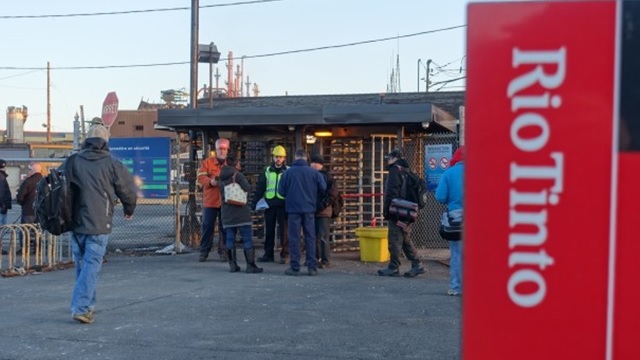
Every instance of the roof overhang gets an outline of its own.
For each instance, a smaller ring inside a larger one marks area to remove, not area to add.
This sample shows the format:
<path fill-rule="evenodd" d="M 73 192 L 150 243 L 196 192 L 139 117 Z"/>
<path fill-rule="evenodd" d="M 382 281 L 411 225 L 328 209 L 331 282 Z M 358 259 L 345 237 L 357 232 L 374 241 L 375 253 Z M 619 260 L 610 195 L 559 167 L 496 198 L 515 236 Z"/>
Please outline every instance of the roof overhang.
<path fill-rule="evenodd" d="M 426 123 L 432 121 L 432 106 L 428 103 L 419 103 L 415 104 L 381 104 L 306 106 L 276 107 L 250 107 L 234 108 L 162 109 L 158 110 L 158 125 L 180 131 L 191 128 L 221 127 L 228 128 L 263 126 L 294 126 L 299 125 L 330 126 L 340 126 L 351 125 L 355 126 L 378 125 L 405 125 Z"/>

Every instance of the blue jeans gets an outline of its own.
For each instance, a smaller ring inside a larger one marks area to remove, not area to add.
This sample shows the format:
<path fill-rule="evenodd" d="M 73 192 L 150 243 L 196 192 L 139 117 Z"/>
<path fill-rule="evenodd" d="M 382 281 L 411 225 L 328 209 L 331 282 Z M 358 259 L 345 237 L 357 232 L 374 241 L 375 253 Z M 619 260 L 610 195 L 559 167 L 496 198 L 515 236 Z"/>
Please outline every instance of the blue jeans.
<path fill-rule="evenodd" d="M 462 263 L 463 241 L 450 241 L 449 243 L 451 256 L 450 263 L 450 289 L 461 294 L 462 290 Z"/>
<path fill-rule="evenodd" d="M 93 309 L 96 302 L 96 287 L 109 236 L 107 234 L 99 235 L 89 235 L 72 233 L 72 247 L 75 263 L 75 269 L 76 281 L 71 301 L 71 315 L 84 314 Z"/>
<path fill-rule="evenodd" d="M 250 249 L 253 247 L 252 238 L 252 229 L 251 225 L 245 225 L 243 226 L 233 227 L 229 227 L 225 228 L 226 244 L 226 249 L 235 249 L 235 243 L 236 233 L 239 232 L 243 241 L 243 249 Z"/>
<path fill-rule="evenodd" d="M 315 224 L 314 213 L 288 213 L 288 228 L 290 261 L 291 269 L 298 272 L 300 269 L 301 247 L 300 249 L 301 241 L 300 239 L 301 227 L 303 232 L 306 251 L 306 262 L 309 269 L 317 269 L 316 249 Z"/>
<path fill-rule="evenodd" d="M 217 251 L 219 255 L 225 254 L 226 250 L 225 246 L 224 246 L 226 238 L 224 234 L 224 230 L 221 219 L 221 208 L 211 208 L 205 207 L 202 211 L 202 220 L 201 235 L 200 254 L 206 256 L 207 256 L 211 250 L 213 245 L 214 231 L 217 222 L 219 233 Z"/>

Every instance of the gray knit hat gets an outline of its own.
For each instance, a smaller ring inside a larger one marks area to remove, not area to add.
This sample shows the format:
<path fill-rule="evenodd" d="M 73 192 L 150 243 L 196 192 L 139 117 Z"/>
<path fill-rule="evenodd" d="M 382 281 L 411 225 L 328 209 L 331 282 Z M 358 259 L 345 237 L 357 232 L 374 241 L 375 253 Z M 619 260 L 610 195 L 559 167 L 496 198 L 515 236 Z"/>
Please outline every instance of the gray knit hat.
<path fill-rule="evenodd" d="M 109 132 L 104 126 L 100 125 L 92 125 L 89 129 L 87 134 L 87 138 L 91 138 L 96 137 L 104 139 L 107 143 L 109 140 Z"/>

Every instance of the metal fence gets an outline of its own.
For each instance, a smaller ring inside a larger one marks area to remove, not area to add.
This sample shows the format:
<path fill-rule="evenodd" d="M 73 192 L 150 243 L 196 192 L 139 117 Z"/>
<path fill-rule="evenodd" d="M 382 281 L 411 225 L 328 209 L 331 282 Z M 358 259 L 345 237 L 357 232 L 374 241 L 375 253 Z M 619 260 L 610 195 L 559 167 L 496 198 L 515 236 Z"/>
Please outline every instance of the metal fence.
<path fill-rule="evenodd" d="M 307 152 L 314 154 L 321 154 L 325 161 L 325 168 L 334 175 L 345 201 L 344 211 L 331 224 L 332 249 L 337 252 L 358 250 L 359 243 L 355 233 L 357 228 L 367 226 L 386 226 L 382 213 L 384 185 L 387 173 L 385 155 L 397 145 L 397 137 L 392 135 L 372 135 L 365 138 L 318 138 L 314 144 L 307 144 Z M 165 199 L 151 199 L 139 198 L 133 221 L 124 221 L 121 205 L 117 205 L 108 250 L 158 250 L 173 244 L 182 244 L 196 249 L 200 242 L 202 195 L 201 189 L 194 183 L 189 184 L 189 168 L 193 176 L 200 164 L 202 156 L 195 163 L 189 162 L 186 143 L 176 138 L 172 143 L 171 172 L 172 176 L 170 196 Z M 448 245 L 438 234 L 439 216 L 445 209 L 444 205 L 437 203 L 430 192 L 428 205 L 420 211 L 417 222 L 412 226 L 412 238 L 424 258 L 448 259 Z M 243 171 L 252 185 L 256 185 L 259 176 L 271 160 L 270 150 L 276 145 L 283 145 L 287 150 L 289 164 L 293 159 L 294 146 L 292 138 L 286 137 L 263 141 L 232 139 L 232 148 L 242 163 Z M 412 169 L 423 177 L 425 173 L 425 146 L 437 144 L 452 144 L 453 150 L 458 147 L 456 134 L 409 135 L 403 139 L 403 152 Z M 25 178 L 27 165 L 36 159 L 8 159 L 8 166 L 11 173 L 21 179 Z M 258 247 L 264 243 L 264 220 L 261 212 L 253 212 L 254 240 Z M 55 168 L 61 164 L 61 159 L 39 159 L 45 171 Z M 8 216 L 12 224 L 20 224 L 20 206 L 15 203 Z M 11 243 L 9 232 L 5 231 L 2 235 L 3 249 L 8 249 Z M 15 184 L 12 195 L 15 199 L 18 184 Z M 6 258 L 4 265 L 9 264 Z"/>

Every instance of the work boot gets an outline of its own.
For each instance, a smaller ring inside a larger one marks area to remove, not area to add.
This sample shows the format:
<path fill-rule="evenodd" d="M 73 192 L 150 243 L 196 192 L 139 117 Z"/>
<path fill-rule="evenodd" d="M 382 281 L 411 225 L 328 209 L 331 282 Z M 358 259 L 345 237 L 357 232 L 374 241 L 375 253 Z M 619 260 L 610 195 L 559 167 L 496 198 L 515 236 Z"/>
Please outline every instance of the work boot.
<path fill-rule="evenodd" d="M 378 275 L 381 276 L 397 277 L 400 276 L 399 270 L 398 269 L 384 268 L 386 269 L 381 269 L 377 271 Z"/>
<path fill-rule="evenodd" d="M 255 250 L 253 247 L 248 249 L 244 249 L 244 253 L 247 264 L 246 273 L 262 273 L 263 269 L 259 267 L 255 264 Z"/>
<path fill-rule="evenodd" d="M 257 262 L 274 262 L 274 257 L 273 255 L 269 256 L 266 252 L 262 257 L 257 258 Z"/>
<path fill-rule="evenodd" d="M 241 271 L 240 265 L 239 267 L 236 260 L 236 251 L 235 247 L 232 249 L 228 249 L 226 254 L 227 256 L 230 268 L 230 272 L 237 272 Z"/>
<path fill-rule="evenodd" d="M 416 265 L 412 265 L 411 269 L 407 272 L 404 273 L 404 277 L 411 278 L 415 277 L 418 275 L 425 273 L 425 270 L 421 263 Z"/>

